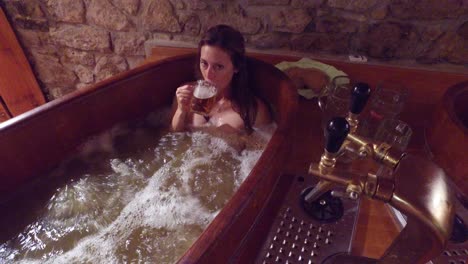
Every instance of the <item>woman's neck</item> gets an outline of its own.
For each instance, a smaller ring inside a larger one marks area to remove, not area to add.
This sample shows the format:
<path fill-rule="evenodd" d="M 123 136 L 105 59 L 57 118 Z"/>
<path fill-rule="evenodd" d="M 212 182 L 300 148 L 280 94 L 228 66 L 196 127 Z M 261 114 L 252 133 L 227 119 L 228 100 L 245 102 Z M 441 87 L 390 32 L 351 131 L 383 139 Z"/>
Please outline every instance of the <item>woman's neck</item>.
<path fill-rule="evenodd" d="M 222 92 L 218 94 L 218 101 L 225 100 L 231 100 L 231 95 L 230 90 L 229 88 L 231 87 L 226 87 Z"/>

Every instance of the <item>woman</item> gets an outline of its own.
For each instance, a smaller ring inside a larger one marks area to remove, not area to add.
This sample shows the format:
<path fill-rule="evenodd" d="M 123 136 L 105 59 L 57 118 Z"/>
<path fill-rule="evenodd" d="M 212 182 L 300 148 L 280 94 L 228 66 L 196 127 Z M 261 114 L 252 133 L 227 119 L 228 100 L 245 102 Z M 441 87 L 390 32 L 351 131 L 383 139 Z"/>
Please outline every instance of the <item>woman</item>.
<path fill-rule="evenodd" d="M 216 101 L 211 111 L 205 116 L 191 112 L 190 105 L 194 87 L 191 85 L 184 85 L 178 88 L 176 92 L 176 98 L 173 109 L 175 109 L 172 120 L 171 127 L 173 131 L 182 131 L 192 127 L 212 126 L 222 128 L 226 131 L 251 133 L 254 127 L 258 127 L 271 123 L 271 118 L 268 108 L 262 100 L 255 96 L 253 89 L 249 84 L 245 53 L 244 40 L 240 32 L 226 25 L 218 25 L 209 29 L 205 34 L 199 43 L 198 47 L 199 61 L 198 73 L 205 80 L 210 82 L 216 86 L 218 90 Z"/>

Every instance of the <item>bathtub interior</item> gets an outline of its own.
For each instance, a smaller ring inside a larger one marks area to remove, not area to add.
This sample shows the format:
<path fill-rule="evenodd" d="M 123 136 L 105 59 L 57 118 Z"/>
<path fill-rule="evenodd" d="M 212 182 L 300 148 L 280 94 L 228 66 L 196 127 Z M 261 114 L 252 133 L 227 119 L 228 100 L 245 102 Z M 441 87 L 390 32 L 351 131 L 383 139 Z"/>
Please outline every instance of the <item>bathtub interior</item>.
<path fill-rule="evenodd" d="M 44 105 L 0 125 L 0 158 L 4 161 L 0 165 L 0 180 L 2 181 L 0 203 L 4 211 L 19 205 L 23 193 L 38 191 L 34 189 L 43 176 L 67 157 L 71 156 L 82 143 L 92 136 L 109 129 L 116 124 L 142 117 L 153 110 L 171 105 L 175 88 L 181 84 L 194 79 L 193 71 L 196 59 L 193 54 L 169 59 L 156 63 L 146 65 L 104 81 L 87 89 L 73 93 L 63 98 Z M 220 213 L 218 218 L 222 223 L 225 217 L 230 215 L 229 211 L 237 210 L 248 202 L 241 199 L 244 193 L 253 190 L 251 182 L 259 183 L 260 178 L 267 183 L 275 183 L 277 173 L 270 173 L 264 167 L 287 154 L 285 142 L 293 119 L 292 113 L 296 106 L 295 97 L 288 79 L 272 66 L 251 58 L 250 63 L 253 80 L 263 98 L 270 104 L 278 128 L 270 143 L 249 177 L 249 184 L 241 185 L 240 193 L 235 195 L 236 202 L 230 202 L 226 213 Z M 201 242 L 212 249 L 217 239 L 205 231 L 205 236 L 191 248 L 196 249 Z M 264 200 L 267 194 L 262 194 L 260 198 L 254 198 L 258 202 Z M 186 258 L 194 255 L 198 258 L 197 254 L 187 254 Z M 220 227 L 215 233 L 224 228 Z"/>

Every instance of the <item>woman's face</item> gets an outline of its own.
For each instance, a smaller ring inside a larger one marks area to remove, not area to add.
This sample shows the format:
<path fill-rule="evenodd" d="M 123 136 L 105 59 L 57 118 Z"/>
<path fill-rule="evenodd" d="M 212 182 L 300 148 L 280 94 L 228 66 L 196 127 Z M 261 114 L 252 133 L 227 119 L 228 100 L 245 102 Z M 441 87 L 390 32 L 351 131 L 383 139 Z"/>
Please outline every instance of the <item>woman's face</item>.
<path fill-rule="evenodd" d="M 220 93 L 225 93 L 230 85 L 233 76 L 237 71 L 232 63 L 231 59 L 228 53 L 227 53 L 220 48 L 215 46 L 205 45 L 201 47 L 200 60 L 200 70 L 204 79 L 214 84 L 218 88 Z"/>

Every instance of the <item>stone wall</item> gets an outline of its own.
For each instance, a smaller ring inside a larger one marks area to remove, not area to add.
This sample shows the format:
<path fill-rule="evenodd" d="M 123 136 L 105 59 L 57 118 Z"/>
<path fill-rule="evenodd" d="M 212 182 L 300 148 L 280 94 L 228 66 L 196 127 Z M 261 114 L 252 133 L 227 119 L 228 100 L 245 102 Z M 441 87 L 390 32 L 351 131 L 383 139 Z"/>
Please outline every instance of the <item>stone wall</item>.
<path fill-rule="evenodd" d="M 372 59 L 385 61 L 409 60 L 425 64 L 447 63 L 468 66 L 468 0 L 231 0 L 227 1 L 219 0 L 0 0 L 2 7 L 6 12 L 31 62 L 45 94 L 49 100 L 60 97 L 69 92 L 104 79 L 138 65 L 145 57 L 145 44 L 158 40 L 179 41 L 196 44 L 202 32 L 212 25 L 222 23 L 231 25 L 239 29 L 246 38 L 248 47 L 257 49 L 294 51 L 309 54 L 362 54 Z"/>

